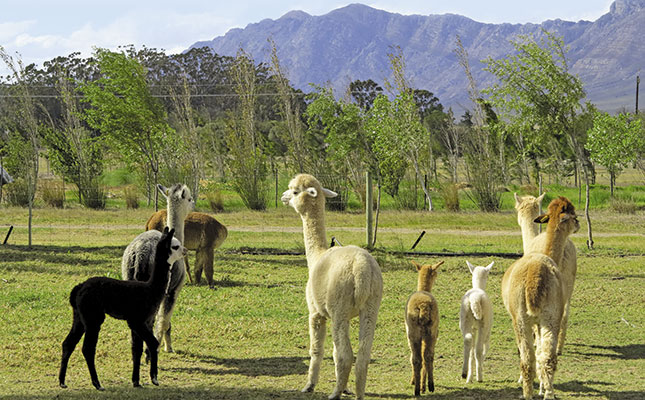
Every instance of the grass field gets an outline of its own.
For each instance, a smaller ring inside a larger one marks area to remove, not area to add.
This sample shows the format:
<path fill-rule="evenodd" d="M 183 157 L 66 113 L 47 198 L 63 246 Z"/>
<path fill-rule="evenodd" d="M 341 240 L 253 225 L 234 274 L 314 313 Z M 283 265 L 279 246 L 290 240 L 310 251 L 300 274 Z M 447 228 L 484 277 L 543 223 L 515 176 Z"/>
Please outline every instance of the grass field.
<path fill-rule="evenodd" d="M 181 293 L 173 320 L 174 354 L 160 353 L 160 388 L 149 384 L 147 365 L 142 367 L 144 389 L 132 389 L 129 332 L 124 322 L 108 318 L 102 328 L 97 351 L 97 371 L 107 392 L 97 392 L 92 386 L 79 346 L 70 360 L 66 391 L 57 387 L 57 376 L 62 342 L 72 323 L 68 298 L 72 286 L 93 275 L 120 277 L 120 257 L 127 243 L 141 231 L 150 209 L 91 211 L 76 208 L 59 210 L 40 208 L 34 211 L 34 248 L 26 249 L 26 209 L 0 208 L 0 240 L 4 239 L 9 225 L 16 226 L 7 246 L 0 246 L 0 399 L 326 399 L 334 384 L 331 336 L 327 340 L 320 382 L 314 394 L 301 394 L 308 366 L 307 316 L 304 289 L 308 274 L 304 255 L 252 255 L 239 253 L 245 247 L 282 249 L 303 252 L 300 219 L 292 210 L 282 206 L 265 212 L 235 211 L 215 216 L 230 228 L 228 239 L 216 254 L 215 269 L 216 289 L 187 284 Z M 455 214 L 386 211 L 382 214 L 375 254 L 383 270 L 385 288 L 367 382 L 367 398 L 413 398 L 403 316 L 404 301 L 416 288 L 416 272 L 408 261 L 433 262 L 442 257 L 404 256 L 395 252 L 408 251 L 423 229 L 427 232 L 415 250 L 440 253 L 479 252 L 493 255 L 468 259 L 479 266 L 495 261 L 487 292 L 493 301 L 495 317 L 490 354 L 484 365 L 484 382 L 466 385 L 461 377 L 462 340 L 458 325 L 459 299 L 470 286 L 470 275 L 463 256 L 445 256 L 434 290 L 441 316 L 435 364 L 435 392 L 427 398 L 446 399 L 516 399 L 522 392 L 517 382 L 519 363 L 509 318 L 503 306 L 500 293 L 501 276 L 514 259 L 494 254 L 521 252 L 521 240 L 514 213 L 508 209 L 495 215 L 470 211 Z M 592 252 L 585 247 L 586 222 L 573 238 L 579 253 L 577 281 L 573 296 L 568 339 L 555 376 L 556 396 L 560 399 L 641 399 L 645 397 L 645 339 L 645 211 L 628 216 L 594 209 L 592 216 L 596 247 Z M 359 213 L 327 213 L 328 238 L 336 237 L 344 244 L 364 244 L 364 216 Z M 352 324 L 353 343 L 356 348 L 357 324 Z"/>

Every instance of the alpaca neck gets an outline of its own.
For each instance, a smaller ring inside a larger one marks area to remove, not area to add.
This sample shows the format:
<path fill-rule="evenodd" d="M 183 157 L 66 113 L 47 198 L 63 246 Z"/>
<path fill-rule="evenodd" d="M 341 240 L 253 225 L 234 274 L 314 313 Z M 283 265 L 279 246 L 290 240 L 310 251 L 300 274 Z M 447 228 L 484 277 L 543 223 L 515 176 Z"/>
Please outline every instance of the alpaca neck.
<path fill-rule="evenodd" d="M 167 289 L 169 277 L 169 266 L 166 259 L 162 261 L 156 261 L 156 264 L 148 281 L 148 285 L 157 293 L 165 293 Z M 167 259 L 167 254 L 157 254 L 158 257 L 166 257 Z M 161 262 L 165 263 L 162 266 Z"/>
<path fill-rule="evenodd" d="M 561 264 L 563 257 L 564 253 L 564 249 L 567 243 L 568 234 L 560 229 L 554 224 L 548 224 L 546 232 L 546 239 L 543 251 L 544 254 L 552 258 L 558 266 Z"/>
<path fill-rule="evenodd" d="M 523 218 L 520 223 L 521 233 L 522 231 L 523 250 L 524 254 L 528 253 L 529 251 L 531 241 L 539 234 L 539 227 L 537 223 L 534 223 L 532 219 L 528 218 Z"/>
<path fill-rule="evenodd" d="M 473 278 L 472 284 L 473 282 L 473 289 L 478 289 L 485 290 L 487 282 L 485 281 L 487 280 L 482 280 L 474 278 Z"/>
<path fill-rule="evenodd" d="M 325 226 L 324 213 L 317 210 L 301 215 L 303 223 L 303 231 L 306 254 L 308 265 L 311 266 L 315 265 L 318 259 L 328 248 L 326 240 L 326 231 Z"/>
<path fill-rule="evenodd" d="M 421 276 L 419 276 L 417 288 L 417 291 L 422 291 L 431 292 L 431 289 L 433 285 L 433 283 L 431 280 Z"/>
<path fill-rule="evenodd" d="M 169 209 L 167 215 L 167 225 L 169 229 L 175 229 L 174 237 L 178 239 L 182 245 L 184 242 L 184 233 L 185 215 L 180 215 L 175 209 L 175 212 L 170 212 L 173 211 Z"/>

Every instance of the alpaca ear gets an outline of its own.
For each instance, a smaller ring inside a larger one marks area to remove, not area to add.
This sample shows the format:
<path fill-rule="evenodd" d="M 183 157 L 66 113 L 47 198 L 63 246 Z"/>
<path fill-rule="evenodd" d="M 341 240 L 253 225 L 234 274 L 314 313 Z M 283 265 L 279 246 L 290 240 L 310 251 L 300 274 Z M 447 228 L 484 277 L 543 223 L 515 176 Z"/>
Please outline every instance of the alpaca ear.
<path fill-rule="evenodd" d="M 422 266 L 422 265 L 418 263 L 413 260 L 411 260 L 411 264 L 412 264 L 416 267 L 417 271 L 421 270 Z"/>
<path fill-rule="evenodd" d="M 549 219 L 549 215 L 547 214 L 543 214 L 539 216 L 533 221 L 536 223 L 548 223 Z"/>
<path fill-rule="evenodd" d="M 518 206 L 521 202 L 521 201 L 519 197 L 516 192 L 514 192 L 515 204 L 515 206 Z"/>
<path fill-rule="evenodd" d="M 332 198 L 337 196 L 339 195 L 335 192 L 331 190 L 324 188 L 322 188 L 323 193 L 326 198 Z"/>
<path fill-rule="evenodd" d="M 486 268 L 486 269 L 489 273 L 492 268 L 494 264 L 494 261 L 490 263 Z"/>
<path fill-rule="evenodd" d="M 435 271 L 445 262 L 443 260 L 439 262 L 432 267 L 432 270 Z"/>
<path fill-rule="evenodd" d="M 466 262 L 468 267 L 469 267 L 469 269 L 471 273 L 472 274 L 474 270 L 475 266 L 472 264 L 467 260 Z"/>
<path fill-rule="evenodd" d="M 546 192 L 542 193 L 540 196 L 539 195 L 536 199 L 538 203 L 541 203 L 546 194 Z"/>
<path fill-rule="evenodd" d="M 169 190 L 169 189 L 160 184 L 157 184 L 157 187 L 159 191 L 163 196 L 167 198 Z"/>
<path fill-rule="evenodd" d="M 317 191 L 314 187 L 310 187 L 304 190 L 311 196 L 315 198 L 316 196 L 317 198 Z"/>

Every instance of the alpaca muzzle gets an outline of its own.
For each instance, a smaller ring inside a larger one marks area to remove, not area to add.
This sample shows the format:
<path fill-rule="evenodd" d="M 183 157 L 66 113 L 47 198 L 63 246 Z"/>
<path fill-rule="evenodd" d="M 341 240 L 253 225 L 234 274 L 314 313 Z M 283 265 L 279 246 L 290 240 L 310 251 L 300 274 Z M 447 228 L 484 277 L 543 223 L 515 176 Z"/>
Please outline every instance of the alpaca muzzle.
<path fill-rule="evenodd" d="M 288 191 L 283 192 L 281 199 L 282 203 L 286 206 L 288 205 L 292 197 L 291 196 L 291 190 L 286 190 Z"/>

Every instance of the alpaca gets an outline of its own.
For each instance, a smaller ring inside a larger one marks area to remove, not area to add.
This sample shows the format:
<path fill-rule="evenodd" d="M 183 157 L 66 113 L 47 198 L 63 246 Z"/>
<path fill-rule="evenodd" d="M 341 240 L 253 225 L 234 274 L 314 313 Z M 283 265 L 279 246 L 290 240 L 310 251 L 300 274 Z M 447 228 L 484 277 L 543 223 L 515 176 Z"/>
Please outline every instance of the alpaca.
<path fill-rule="evenodd" d="M 368 368 L 378 313 L 382 297 L 383 282 L 380 268 L 374 258 L 365 250 L 356 246 L 336 246 L 329 248 L 327 244 L 324 219 L 325 197 L 336 197 L 336 193 L 322 187 L 318 180 L 311 175 L 299 174 L 293 178 L 289 184 L 289 189 L 284 192 L 281 199 L 284 204 L 293 207 L 302 218 L 304 239 L 309 276 L 306 288 L 306 296 L 309 312 L 310 354 L 311 358 L 307 382 L 302 392 L 311 392 L 318 382 L 320 366 L 323 359 L 327 318 L 332 320 L 332 337 L 334 345 L 333 355 L 336 374 L 336 386 L 329 399 L 339 399 L 346 390 L 353 359 L 353 353 L 349 336 L 350 319 L 359 315 L 359 345 L 356 360 L 356 399 L 363 399 L 364 395 Z"/>
<path fill-rule="evenodd" d="M 131 280 L 146 281 L 151 273 L 151 269 L 154 264 L 154 249 L 161 236 L 161 231 L 151 230 L 140 234 L 128 245 L 123 254 L 121 267 L 123 279 Z M 167 292 L 157 314 L 155 328 L 155 335 L 158 340 L 164 342 L 164 351 L 173 352 L 170 332 L 171 328 L 170 321 L 176 300 L 184 284 L 186 272 L 183 259 L 178 259 L 173 267 Z M 190 189 L 185 185 L 177 184 L 168 189 L 159 184 L 158 189 L 166 199 L 167 203 L 168 227 L 175 230 L 175 237 L 184 245 L 184 220 L 193 208 L 194 204 Z"/>
<path fill-rule="evenodd" d="M 92 383 L 97 390 L 104 390 L 99 381 L 95 366 L 96 345 L 101 326 L 107 314 L 115 318 L 127 321 L 132 337 L 132 359 L 133 363 L 132 382 L 135 387 L 141 386 L 139 380 L 140 360 L 144 341 L 151 351 L 150 376 L 153 384 L 158 386 L 157 373 L 157 348 L 159 344 L 149 327 L 148 321 L 152 320 L 164 296 L 168 284 L 170 272 L 173 264 L 184 256 L 186 251 L 179 241 L 173 237 L 174 231 L 166 228 L 156 246 L 155 253 L 155 262 L 150 277 L 146 282 L 132 281 L 124 281 L 106 277 L 93 277 L 74 287 L 70 295 L 70 303 L 73 309 L 73 321 L 72 328 L 62 344 L 62 356 L 59 374 L 59 386 L 66 389 L 65 378 L 69 359 L 81 337 L 85 334 L 82 351 L 88 367 Z"/>
<path fill-rule="evenodd" d="M 434 352 L 438 334 L 439 318 L 438 307 L 436 301 L 430 292 L 438 273 L 438 267 L 443 264 L 443 260 L 434 265 L 421 265 L 412 261 L 418 272 L 418 278 L 417 291 L 410 295 L 406 304 L 405 321 L 408 342 L 411 353 L 412 376 L 411 383 L 414 387 L 414 395 L 419 396 L 421 391 L 425 393 L 427 382 L 428 392 L 434 392 L 433 366 Z"/>
<path fill-rule="evenodd" d="M 535 222 L 547 223 L 544 253 L 532 252 L 524 255 L 507 269 L 502 280 L 502 295 L 504 304 L 511 317 L 520 355 L 520 366 L 522 377 L 523 394 L 525 399 L 533 399 L 533 382 L 536 371 L 536 362 L 540 381 L 544 388 L 544 399 L 554 398 L 553 389 L 553 379 L 557 364 L 557 340 L 565 304 L 563 279 L 557 266 L 561 263 L 568 236 L 580 229 L 573 204 L 566 198 L 560 197 L 549 204 L 547 213 L 537 217 Z M 537 355 L 533 347 L 533 330 L 535 326 L 538 332 Z"/>
<path fill-rule="evenodd" d="M 213 276 L 213 256 L 214 250 L 220 246 L 227 237 L 228 232 L 227 228 L 210 215 L 199 212 L 190 212 L 185 220 L 184 233 L 184 246 L 190 250 L 196 250 L 195 271 L 195 281 L 198 285 L 201 280 L 202 271 L 204 271 L 208 285 L 212 288 L 214 287 Z M 167 210 L 160 210 L 152 215 L 148 220 L 145 227 L 146 231 L 154 229 L 160 231 L 166 226 L 167 214 Z M 184 262 L 188 278 L 192 284 L 192 279 L 188 262 L 188 258 L 184 258 Z"/>
<path fill-rule="evenodd" d="M 462 298 L 459 319 L 464 342 L 464 357 L 462 369 L 462 378 L 465 378 L 468 384 L 472 381 L 474 369 L 476 372 L 476 378 L 479 383 L 483 380 L 483 362 L 488 352 L 490 344 L 490 335 L 493 319 L 492 305 L 485 291 L 488 277 L 494 262 L 485 267 L 472 265 L 468 260 L 466 262 L 472 275 L 472 289 L 468 290 Z"/>
<path fill-rule="evenodd" d="M 534 252 L 545 253 L 546 237 L 546 233 L 538 234 L 538 226 L 534 221 L 537 217 L 539 213 L 539 206 L 545 194 L 543 194 L 537 198 L 531 196 L 527 196 L 520 198 L 515 193 L 515 207 L 518 212 L 518 223 L 521 228 L 523 240 L 524 253 Z M 559 334 L 557 351 L 558 355 L 562 354 L 566 336 L 570 307 L 570 302 L 573 291 L 577 269 L 577 257 L 575 247 L 571 239 L 567 238 L 563 256 L 562 262 L 557 264 L 564 284 L 564 289 L 565 307 Z"/>

